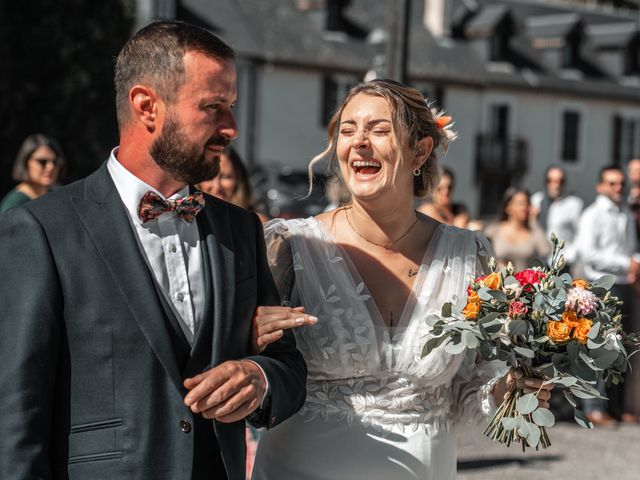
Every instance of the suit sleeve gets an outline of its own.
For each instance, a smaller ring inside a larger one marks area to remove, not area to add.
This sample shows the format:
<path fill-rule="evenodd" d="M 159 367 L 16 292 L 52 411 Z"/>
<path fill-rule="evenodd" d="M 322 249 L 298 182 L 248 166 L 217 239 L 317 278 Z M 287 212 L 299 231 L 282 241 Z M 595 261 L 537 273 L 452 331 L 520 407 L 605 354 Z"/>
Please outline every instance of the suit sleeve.
<path fill-rule="evenodd" d="M 2 250 L 0 257 L 0 356 L 0 433 L 2 446 L 0 450 L 0 478 L 23 479 L 48 479 L 52 477 L 51 464 L 52 411 L 61 335 L 62 299 L 60 284 L 50 249 L 42 227 L 26 208 L 19 207 L 0 216 L 0 243 Z"/>
<path fill-rule="evenodd" d="M 302 356 L 296 347 L 295 338 L 291 330 L 285 330 L 281 339 L 267 346 L 261 355 L 253 356 L 246 358 L 257 363 L 264 371 L 268 379 L 271 393 L 263 412 L 258 418 L 254 418 L 252 422 L 258 427 L 263 426 L 270 428 L 285 420 L 299 410 L 306 398 L 306 365 Z M 254 215 L 255 221 L 257 261 L 258 265 L 258 305 L 280 305 L 279 295 L 268 264 L 262 226 L 257 216 Z"/>

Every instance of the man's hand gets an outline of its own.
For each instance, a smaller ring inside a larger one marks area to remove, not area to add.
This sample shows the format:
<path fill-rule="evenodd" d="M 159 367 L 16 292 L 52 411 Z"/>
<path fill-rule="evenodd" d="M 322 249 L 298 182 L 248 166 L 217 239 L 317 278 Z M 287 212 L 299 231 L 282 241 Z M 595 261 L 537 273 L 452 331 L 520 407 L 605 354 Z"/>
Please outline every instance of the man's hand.
<path fill-rule="evenodd" d="M 628 275 L 628 279 L 631 284 L 635 283 L 638 279 L 640 276 L 640 262 L 634 257 L 632 257 L 631 260 Z"/>
<path fill-rule="evenodd" d="M 185 380 L 183 384 L 190 391 L 186 396 L 183 403 L 195 413 L 201 413 L 206 419 L 213 419 L 225 423 L 231 423 L 245 418 L 260 406 L 267 384 L 261 369 L 251 361 L 245 360 L 238 361 L 228 361 L 196 376 Z"/>

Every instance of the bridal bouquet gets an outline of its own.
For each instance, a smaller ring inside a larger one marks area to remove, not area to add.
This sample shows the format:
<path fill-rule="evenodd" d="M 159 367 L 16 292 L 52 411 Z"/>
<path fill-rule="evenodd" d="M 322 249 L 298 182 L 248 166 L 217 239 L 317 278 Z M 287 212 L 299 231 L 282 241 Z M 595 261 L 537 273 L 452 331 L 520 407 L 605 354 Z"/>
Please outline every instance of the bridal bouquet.
<path fill-rule="evenodd" d="M 536 267 L 516 272 L 511 264 L 500 270 L 496 270 L 495 259 L 490 262 L 491 274 L 470 280 L 466 298 L 444 304 L 441 315 L 432 315 L 426 321 L 433 330 L 423 349 L 423 356 L 442 344 L 448 353 L 461 354 L 467 349 L 474 349 L 486 360 L 500 360 L 520 369 L 526 377 L 545 378 L 545 384 L 553 383 L 562 390 L 565 398 L 574 408 L 574 421 L 586 428 L 593 427 L 586 416 L 577 406 L 576 398 L 594 398 L 600 395 L 594 384 L 600 378 L 613 385 L 621 382 L 628 365 L 628 349 L 636 349 L 640 344 L 638 334 L 626 335 L 621 326 L 620 301 L 609 292 L 615 277 L 606 276 L 592 282 L 573 278 L 567 273 L 560 273 L 565 261 L 561 253 L 564 243 L 552 235 L 553 251 L 551 267 Z M 508 445 L 519 441 L 523 447 L 548 447 L 550 442 L 545 428 L 553 426 L 555 419 L 550 410 L 540 407 L 536 393 L 525 394 L 517 388 L 508 394 L 483 433 L 492 439 Z"/>

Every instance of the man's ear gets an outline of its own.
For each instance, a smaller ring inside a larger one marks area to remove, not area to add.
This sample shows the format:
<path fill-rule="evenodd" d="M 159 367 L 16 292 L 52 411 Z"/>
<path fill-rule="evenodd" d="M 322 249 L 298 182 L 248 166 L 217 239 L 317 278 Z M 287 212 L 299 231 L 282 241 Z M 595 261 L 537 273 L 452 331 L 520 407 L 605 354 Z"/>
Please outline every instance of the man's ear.
<path fill-rule="evenodd" d="M 433 139 L 429 136 L 427 136 L 417 142 L 416 145 L 414 155 L 414 168 L 420 168 L 429 157 L 433 149 Z"/>
<path fill-rule="evenodd" d="M 149 132 L 154 132 L 158 126 L 158 117 L 160 102 L 154 89 L 144 85 L 134 85 L 129 92 L 129 98 L 134 118 L 145 126 Z"/>

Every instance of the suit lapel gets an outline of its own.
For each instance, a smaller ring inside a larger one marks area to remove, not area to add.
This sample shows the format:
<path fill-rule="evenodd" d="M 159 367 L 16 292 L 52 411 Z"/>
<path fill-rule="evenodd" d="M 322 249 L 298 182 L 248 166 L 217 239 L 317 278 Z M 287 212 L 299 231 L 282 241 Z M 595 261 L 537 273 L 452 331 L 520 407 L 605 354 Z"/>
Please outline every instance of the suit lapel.
<path fill-rule="evenodd" d="M 229 340 L 232 327 L 232 318 L 235 294 L 235 267 L 234 250 L 230 230 L 230 224 L 228 210 L 223 202 L 207 196 L 207 205 L 201 214 L 197 218 L 206 243 L 212 281 L 213 309 L 212 364 L 216 365 L 225 360 L 224 347 Z"/>
<path fill-rule="evenodd" d="M 150 270 L 144 260 L 124 206 L 104 163 L 100 169 L 85 180 L 85 198 L 73 198 L 72 202 L 89 234 L 118 286 L 141 331 L 170 377 L 180 392 L 184 392 L 170 337 L 165 324 L 162 307 L 157 300 L 157 296 Z"/>

